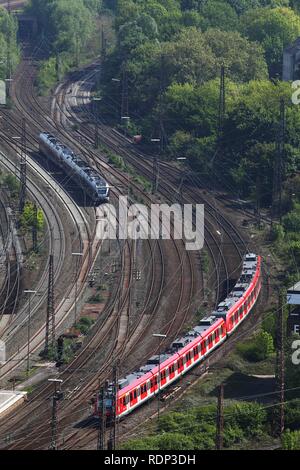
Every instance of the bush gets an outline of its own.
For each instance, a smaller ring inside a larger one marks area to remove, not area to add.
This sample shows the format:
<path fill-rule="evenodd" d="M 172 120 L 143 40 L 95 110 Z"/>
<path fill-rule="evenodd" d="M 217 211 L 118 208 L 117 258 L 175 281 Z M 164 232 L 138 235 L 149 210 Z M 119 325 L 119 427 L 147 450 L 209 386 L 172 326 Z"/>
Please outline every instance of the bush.
<path fill-rule="evenodd" d="M 258 362 L 267 359 L 274 351 L 274 342 L 271 334 L 265 331 L 262 331 L 256 335 L 253 340 L 240 344 L 238 344 L 237 349 L 240 354 L 246 359 L 252 362 Z"/>
<path fill-rule="evenodd" d="M 283 217 L 283 225 L 286 230 L 296 232 L 300 232 L 300 211 L 299 209 L 290 212 Z"/>
<path fill-rule="evenodd" d="M 283 434 L 282 439 L 282 449 L 285 450 L 300 450 L 300 431 L 292 432 L 288 430 Z"/>
<path fill-rule="evenodd" d="M 19 182 L 15 176 L 11 174 L 8 174 L 4 176 L 3 180 L 3 184 L 7 186 L 10 192 L 14 193 L 19 191 L 20 186 Z"/>
<path fill-rule="evenodd" d="M 108 157 L 109 163 L 113 165 L 122 170 L 125 170 L 125 164 L 123 159 L 121 156 L 111 153 L 113 152 L 108 152 Z"/>

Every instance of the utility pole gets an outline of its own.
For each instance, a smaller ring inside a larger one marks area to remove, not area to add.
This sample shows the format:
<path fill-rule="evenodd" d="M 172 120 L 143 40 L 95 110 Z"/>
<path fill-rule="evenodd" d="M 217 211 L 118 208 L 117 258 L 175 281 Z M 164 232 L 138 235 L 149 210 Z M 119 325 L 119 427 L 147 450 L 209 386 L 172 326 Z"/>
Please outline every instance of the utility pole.
<path fill-rule="evenodd" d="M 24 117 L 23 116 L 22 123 L 22 127 L 21 148 L 20 171 L 20 183 L 19 206 L 19 213 L 22 214 L 24 210 L 26 197 L 27 181 L 27 154 L 26 131 L 26 121 Z"/>
<path fill-rule="evenodd" d="M 285 107 L 285 103 L 283 97 L 280 101 L 280 115 L 279 130 L 277 140 L 276 151 L 274 163 L 273 176 L 272 202 L 271 213 L 271 227 L 275 219 L 278 214 L 279 218 L 281 224 L 282 216 L 282 190 L 284 171 L 284 161 L 285 139 L 286 122 Z"/>
<path fill-rule="evenodd" d="M 154 194 L 156 193 L 158 189 L 159 179 L 159 162 L 157 157 L 155 156 L 153 159 L 153 179 L 152 190 L 152 194 Z"/>
<path fill-rule="evenodd" d="M 58 52 L 56 55 L 56 61 L 55 66 L 56 76 L 58 83 L 60 80 L 60 57 Z"/>
<path fill-rule="evenodd" d="M 218 402 L 217 409 L 217 418 L 216 429 L 217 427 L 216 434 L 216 450 L 221 450 L 223 447 L 223 442 L 224 420 L 224 386 L 225 385 L 221 384 L 219 390 Z"/>
<path fill-rule="evenodd" d="M 49 260 L 48 290 L 47 307 L 46 329 L 45 344 L 45 355 L 48 356 L 49 354 L 49 341 L 51 336 L 51 346 L 54 351 L 55 345 L 55 315 L 54 292 L 54 257 L 51 253 Z"/>
<path fill-rule="evenodd" d="M 32 240 L 33 250 L 36 254 L 38 250 L 37 241 L 38 243 L 37 237 L 38 219 L 38 212 L 36 202 L 33 207 L 33 215 L 32 234 Z"/>
<path fill-rule="evenodd" d="M 8 28 L 7 37 L 7 50 L 6 65 L 7 69 L 6 73 L 6 77 L 8 81 L 8 91 L 11 78 L 12 73 L 11 60 L 11 33 L 10 28 Z"/>
<path fill-rule="evenodd" d="M 110 437 L 108 443 L 108 450 L 115 450 L 116 448 L 117 432 L 117 407 L 118 385 L 118 367 L 116 364 L 113 369 L 112 396 L 112 405 L 111 426 Z"/>
<path fill-rule="evenodd" d="M 259 170 L 257 170 L 256 185 L 256 216 L 257 226 L 260 230 L 261 224 L 261 176 L 259 172 Z"/>
<path fill-rule="evenodd" d="M 165 87 L 164 61 L 164 57 L 165 56 L 161 55 L 160 60 L 160 81 L 159 102 L 159 126 L 160 148 L 160 153 L 163 153 L 165 148 L 167 144 L 167 139 L 164 127 L 163 110 L 163 95 Z"/>
<path fill-rule="evenodd" d="M 58 401 L 62 399 L 63 398 L 63 394 L 60 389 L 60 386 L 63 381 L 60 379 L 48 379 L 48 381 L 53 383 L 54 385 L 54 392 L 52 398 L 52 409 L 51 430 L 51 440 L 50 449 L 53 450 L 57 450 L 57 426 L 58 428 L 57 421 L 58 423 L 57 417 L 57 413 Z"/>
<path fill-rule="evenodd" d="M 220 82 L 219 101 L 218 125 L 218 142 L 220 145 L 220 142 L 223 136 L 226 106 L 225 95 L 225 69 L 224 64 L 221 68 Z"/>
<path fill-rule="evenodd" d="M 100 388 L 99 395 L 99 405 L 98 409 L 100 410 L 99 423 L 98 435 L 97 450 L 105 450 L 105 446 L 106 424 L 106 384 Z"/>
<path fill-rule="evenodd" d="M 24 290 L 24 294 L 29 294 L 28 307 L 28 313 L 27 332 L 27 366 L 26 368 L 27 376 L 29 375 L 30 367 L 30 344 L 31 324 L 31 295 L 36 294 L 37 291 L 33 290 Z"/>
<path fill-rule="evenodd" d="M 98 122 L 95 123 L 95 128 L 94 145 L 95 149 L 97 149 L 99 145 L 99 131 Z"/>
<path fill-rule="evenodd" d="M 11 0 L 8 0 L 7 3 L 7 9 L 9 14 L 11 14 Z"/>
<path fill-rule="evenodd" d="M 277 320 L 277 326 L 276 330 L 277 334 L 277 343 L 276 366 L 276 381 L 279 398 L 280 407 L 280 411 L 278 431 L 280 436 L 283 434 L 285 426 L 285 405 L 284 407 L 285 399 L 285 335 L 284 312 L 284 300 L 283 302 L 284 295 L 282 291 L 279 294 L 279 308 Z"/>
<path fill-rule="evenodd" d="M 127 59 L 123 62 L 122 73 L 122 79 L 121 83 L 122 87 L 121 98 L 121 120 L 122 118 L 123 117 L 128 117 L 129 115 L 129 101 L 128 82 L 127 63 Z"/>
<path fill-rule="evenodd" d="M 101 53 L 102 59 L 105 59 L 106 55 L 106 39 L 104 31 L 104 27 L 102 24 L 101 39 Z"/>

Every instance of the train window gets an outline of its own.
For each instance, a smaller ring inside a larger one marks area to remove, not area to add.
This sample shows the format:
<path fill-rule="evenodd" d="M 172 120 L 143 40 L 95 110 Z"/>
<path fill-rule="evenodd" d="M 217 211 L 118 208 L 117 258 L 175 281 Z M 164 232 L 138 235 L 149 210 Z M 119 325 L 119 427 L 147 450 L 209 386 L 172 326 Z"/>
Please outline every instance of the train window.
<path fill-rule="evenodd" d="M 133 399 L 133 394 L 134 393 L 130 392 L 130 401 L 134 400 Z"/>
<path fill-rule="evenodd" d="M 135 389 L 133 393 L 134 399 L 138 398 L 137 397 L 137 390 Z"/>
<path fill-rule="evenodd" d="M 123 406 L 126 406 L 126 397 L 127 396 L 123 397 L 121 401 Z"/>
<path fill-rule="evenodd" d="M 193 350 L 194 354 L 194 357 L 198 354 L 199 350 L 198 351 L 198 346 L 196 346 L 196 348 L 195 346 Z"/>

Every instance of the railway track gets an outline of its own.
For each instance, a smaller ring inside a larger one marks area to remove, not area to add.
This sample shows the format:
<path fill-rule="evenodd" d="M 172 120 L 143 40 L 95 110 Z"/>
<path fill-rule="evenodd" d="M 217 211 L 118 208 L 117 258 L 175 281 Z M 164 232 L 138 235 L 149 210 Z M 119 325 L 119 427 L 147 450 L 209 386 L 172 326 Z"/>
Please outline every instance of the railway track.
<path fill-rule="evenodd" d="M 149 302 L 146 302 L 145 305 L 152 303 L 151 307 L 145 314 L 143 320 L 139 319 L 138 323 L 131 329 L 132 332 L 130 340 L 126 342 L 123 341 L 123 344 L 128 344 L 132 350 L 134 343 L 139 342 L 142 336 L 145 332 L 147 327 L 149 327 L 153 319 L 153 315 L 151 318 L 151 313 L 153 308 L 157 309 L 157 302 L 150 302 L 151 298 L 149 298 Z M 186 308 L 186 298 L 188 294 L 183 295 L 181 291 L 187 287 L 183 285 L 182 289 L 180 291 L 179 302 L 184 300 Z M 124 308 L 123 310 L 123 322 L 122 324 L 123 328 L 117 330 L 118 334 L 117 338 L 119 339 L 118 341 L 120 344 L 120 331 L 123 329 L 124 332 Z M 90 397 L 91 389 L 91 385 L 90 384 L 88 390 L 87 388 L 87 393 L 85 398 Z M 35 441 L 33 440 L 31 435 L 30 440 L 30 446 L 33 446 Z M 157 280 L 157 267 L 158 263 L 155 263 L 156 278 Z M 99 373 L 94 380 L 92 386 L 94 386 L 95 382 L 99 377 Z M 177 260 L 176 265 L 181 265 L 180 259 L 179 262 Z M 159 284 L 164 287 L 164 280 Z M 179 313 L 180 309 L 178 308 L 174 310 Z M 41 433 L 39 432 L 38 440 L 40 440 Z M 22 445 L 22 449 L 26 443 L 25 443 L 23 440 Z M 125 320 L 125 333 L 126 333 L 127 329 Z M 83 394 L 81 389 L 80 395 L 82 400 L 82 396 Z M 67 416 L 70 416 L 70 409 L 67 413 Z M 122 181 L 124 184 L 124 177 L 122 174 Z M 17 446 L 22 444 L 18 440 Z M 48 388 L 48 397 L 51 392 Z M 129 339 L 127 334 L 125 334 L 125 338 Z M 164 267 L 164 262 L 161 262 L 162 267 Z M 192 285 L 194 289 L 193 283 L 189 287 L 190 290 Z M 47 434 L 44 439 L 47 441 Z M 186 276 L 186 271 L 184 271 L 184 275 Z M 33 400 L 37 398 L 33 396 Z M 100 338 L 97 338 L 98 343 Z M 146 314 L 148 319 L 146 321 Z M 156 299 L 159 300 L 160 296 Z M 157 291 L 157 286 L 155 290 Z M 38 445 L 42 444 L 40 442 Z M 76 364 L 73 366 L 76 367 Z M 74 398 L 73 402 L 76 399 Z M 15 419 L 18 421 L 18 418 Z M 159 245 L 158 243 L 155 245 Z M 32 107 L 32 101 L 31 104 Z M 126 307 L 125 310 L 126 312 Z M 102 329 L 103 331 L 103 326 Z"/>
<path fill-rule="evenodd" d="M 55 96 L 59 109 L 55 109 L 54 122 L 44 117 L 45 110 L 36 99 L 33 90 L 33 84 L 26 89 L 30 112 L 34 112 L 54 130 L 62 135 L 67 143 L 74 146 L 84 152 L 86 156 L 105 176 L 109 173 L 126 188 L 128 184 L 128 178 L 109 165 L 101 152 L 95 152 L 91 150 L 93 143 L 89 126 L 75 133 L 68 121 L 75 118 L 68 109 L 69 105 L 65 104 L 66 88 L 70 85 L 67 81 L 59 90 L 63 94 Z M 215 282 L 215 288 L 219 298 L 222 282 L 234 273 L 239 266 L 238 264 L 233 267 L 228 265 L 229 252 L 225 244 L 231 244 L 235 259 L 240 258 L 242 252 L 247 249 L 247 245 L 234 226 L 224 222 L 220 216 L 220 210 L 212 204 L 206 236 L 211 238 L 207 246 L 210 253 L 213 264 L 211 275 Z M 78 416 L 88 412 L 86 402 L 92 390 L 96 388 L 98 380 L 104 380 L 107 374 L 96 373 L 91 368 L 88 374 L 93 376 L 92 380 L 83 388 L 73 391 L 71 400 L 73 409 L 65 405 L 62 409 L 61 426 L 64 430 L 67 446 L 81 446 L 89 440 L 95 441 L 97 431 L 93 429 L 81 431 L 74 431 L 72 427 Z M 128 357 L 147 330 L 141 324 L 146 321 L 146 316 L 131 329 L 131 337 L 128 336 L 128 322 L 126 317 L 128 310 L 125 304 L 121 312 L 123 312 L 123 319 L 119 321 L 122 328 L 116 328 L 115 338 L 116 344 L 130 345 L 119 353 L 119 358 Z M 150 179 L 152 174 L 150 163 L 146 161 L 142 163 L 143 168 L 137 168 L 137 156 L 133 159 L 132 151 L 127 149 L 128 143 L 125 138 L 110 130 L 103 124 L 101 131 L 101 138 L 107 139 L 107 145 L 116 150 L 128 159 L 132 165 Z M 9 448 L 37 448 L 45 446 L 49 438 L 47 431 L 42 432 L 43 424 L 34 431 L 34 425 L 26 438 L 16 436 L 15 441 Z M 170 337 L 176 336 L 181 330 L 188 316 L 189 307 L 194 306 L 190 293 L 179 296 L 181 301 L 179 311 L 181 315 L 175 315 L 177 323 L 170 321 L 165 323 L 163 331 L 170 331 Z M 178 181 L 178 176 L 174 175 L 175 180 L 171 183 L 166 180 L 159 192 L 168 200 L 174 202 L 174 191 L 175 185 Z M 191 258 L 185 255 L 187 263 L 182 270 L 183 262 L 179 261 L 181 271 L 180 282 L 187 277 L 188 271 L 193 272 Z M 184 202 L 194 200 L 195 196 L 194 191 L 186 192 Z M 219 226 L 224 232 L 221 241 L 215 236 Z M 136 193 L 141 193 L 139 186 L 130 183 Z M 40 129 L 40 125 L 35 118 L 32 126 Z M 166 292 L 163 288 L 158 297 L 158 302 Z M 178 270 L 171 278 L 172 280 L 178 277 Z M 27 107 L 23 104 L 21 111 L 25 113 Z M 137 365 L 136 359 L 128 369 Z M 32 402 L 36 401 L 37 397 L 32 396 Z M 33 72 L 28 83 L 32 83 Z M 76 364 L 72 364 L 72 368 L 76 369 Z M 48 399 L 51 393 L 48 388 Z M 142 363 L 142 355 L 138 363 Z M 123 337 L 121 331 L 126 331 Z M 153 347 L 148 349 L 153 353 Z M 149 202 L 153 200 L 149 195 Z M 146 350 L 143 357 L 147 357 Z M 73 419 L 69 414 L 73 412 Z M 120 341 L 121 337 L 127 340 Z M 40 399 L 44 400 L 44 394 Z M 108 369 L 112 366 L 110 362 Z M 69 373 L 73 375 L 72 369 Z M 226 257 L 224 253 L 226 249 Z M 190 264 L 190 268 L 186 267 Z"/>
<path fill-rule="evenodd" d="M 14 231 L 14 223 L 11 210 L 4 192 L 3 191 L 0 200 L 1 222 L 1 227 L 0 227 L 2 243 L 0 254 L 1 276 L 3 281 L 0 290 L 0 322 L 6 322 L 3 317 L 7 318 L 7 323 L 10 323 L 12 317 L 17 310 L 20 286 L 21 264 L 20 254 L 16 246 L 16 241 Z"/>

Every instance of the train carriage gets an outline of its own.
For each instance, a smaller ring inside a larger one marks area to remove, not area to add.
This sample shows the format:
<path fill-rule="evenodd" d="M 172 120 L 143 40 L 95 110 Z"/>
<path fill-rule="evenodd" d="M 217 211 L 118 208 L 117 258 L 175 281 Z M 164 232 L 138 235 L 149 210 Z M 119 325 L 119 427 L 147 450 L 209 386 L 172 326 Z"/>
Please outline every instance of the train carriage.
<path fill-rule="evenodd" d="M 107 183 L 94 168 L 90 167 L 86 161 L 79 155 L 75 154 L 72 150 L 63 144 L 55 137 L 48 133 L 44 132 L 39 135 L 39 148 L 41 153 L 51 160 L 54 164 L 58 166 L 88 195 L 95 205 L 109 201 L 109 186 Z"/>
<path fill-rule="evenodd" d="M 147 364 L 118 382 L 117 402 L 115 409 L 117 418 L 123 417 L 177 380 L 194 366 L 204 360 L 215 349 L 220 346 L 248 315 L 255 304 L 261 289 L 261 257 L 251 253 L 244 256 L 242 272 L 238 282 L 225 300 L 219 303 L 216 310 L 209 316 L 201 320 L 200 324 L 194 328 L 182 337 L 175 340 L 167 351 L 161 355 L 152 357 L 148 360 Z M 112 412 L 111 405 L 114 401 L 112 399 L 112 383 L 106 391 L 106 408 L 108 417 Z M 96 398 L 95 403 L 95 415 L 99 417 L 101 406 Z"/>

